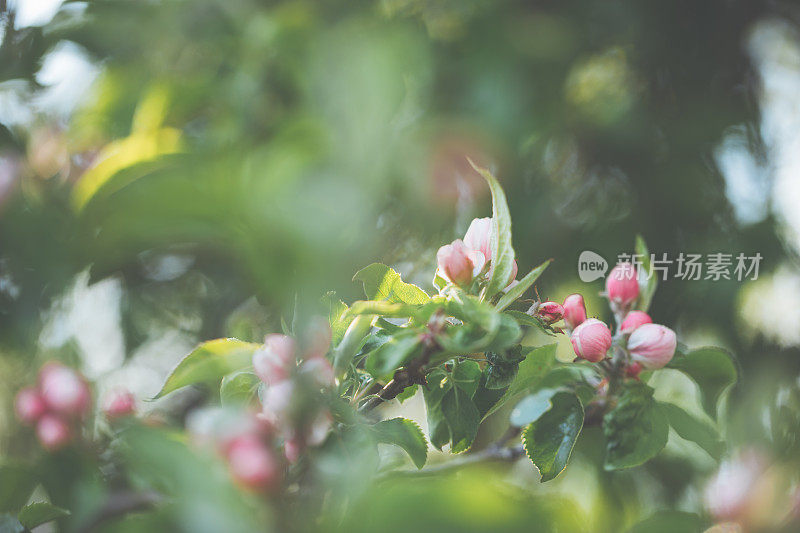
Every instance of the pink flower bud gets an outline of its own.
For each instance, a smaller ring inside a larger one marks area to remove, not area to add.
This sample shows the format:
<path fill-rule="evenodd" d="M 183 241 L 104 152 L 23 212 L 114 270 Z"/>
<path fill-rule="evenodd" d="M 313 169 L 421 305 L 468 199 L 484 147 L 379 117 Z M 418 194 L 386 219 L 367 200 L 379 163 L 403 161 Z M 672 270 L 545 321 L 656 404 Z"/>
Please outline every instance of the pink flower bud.
<path fill-rule="evenodd" d="M 547 301 L 548 302 L 543 302 L 537 307 L 536 314 L 544 323 L 551 324 L 563 318 L 565 310 L 563 306 L 555 302 Z"/>
<path fill-rule="evenodd" d="M 475 264 L 470 257 L 470 250 L 468 250 L 462 241 L 457 239 L 452 244 L 443 246 L 437 251 L 437 260 L 439 271 L 450 281 L 458 285 L 463 286 L 469 284 L 473 279 Z"/>
<path fill-rule="evenodd" d="M 633 362 L 625 368 L 625 373 L 627 377 L 637 378 L 643 369 L 641 363 L 637 362 Z"/>
<path fill-rule="evenodd" d="M 584 301 L 583 297 L 579 294 L 571 294 L 564 301 L 563 307 L 564 309 L 564 320 L 566 324 L 570 329 L 574 329 L 585 321 L 587 317 Z"/>
<path fill-rule="evenodd" d="M 629 334 L 631 333 L 640 326 L 644 324 L 648 324 L 652 323 L 652 320 L 648 314 L 642 311 L 632 311 L 627 314 L 620 327 L 620 331 L 625 334 Z"/>
<path fill-rule="evenodd" d="M 613 303 L 621 307 L 627 307 L 638 297 L 640 288 L 635 267 L 629 263 L 619 263 L 610 272 L 606 280 L 606 292 L 609 299 Z"/>
<path fill-rule="evenodd" d="M 111 420 L 125 417 L 134 414 L 136 407 L 136 399 L 132 393 L 125 389 L 120 389 L 109 392 L 106 397 L 103 404 L 103 411 L 106 417 Z"/>
<path fill-rule="evenodd" d="M 43 399 L 36 388 L 32 387 L 27 387 L 20 390 L 16 396 L 15 405 L 15 410 L 18 418 L 25 424 L 32 424 L 42 417 L 46 411 L 47 407 Z"/>
<path fill-rule="evenodd" d="M 571 336 L 571 341 L 576 354 L 581 358 L 585 359 L 591 362 L 598 362 L 604 359 L 612 343 L 612 337 L 611 332 L 607 326 L 602 322 L 596 319 L 588 319 L 578 326 L 573 332 Z"/>
<path fill-rule="evenodd" d="M 72 434 L 69 425 L 61 418 L 52 414 L 45 414 L 38 422 L 36 428 L 36 432 L 41 445 L 47 450 L 51 452 L 57 451 L 67 445 L 72 440 Z"/>
<path fill-rule="evenodd" d="M 478 251 L 482 253 L 486 261 L 491 261 L 493 256 L 491 244 L 492 224 L 492 218 L 479 218 L 473 219 L 464 237 L 463 241 L 468 249 Z"/>
<path fill-rule="evenodd" d="M 293 381 L 287 380 L 269 386 L 264 394 L 263 403 L 263 413 L 268 420 L 279 422 L 287 418 L 292 402 L 295 387 Z"/>
<path fill-rule="evenodd" d="M 335 373 L 333 368 L 329 361 L 323 357 L 313 357 L 303 361 L 300 367 L 300 372 L 311 377 L 316 384 L 323 388 L 335 386 Z"/>
<path fill-rule="evenodd" d="M 275 384 L 288 378 L 295 361 L 295 343 L 292 338 L 281 334 L 271 334 L 266 336 L 264 345 L 253 354 L 253 361 L 254 371 L 262 381 L 268 384 Z"/>
<path fill-rule="evenodd" d="M 291 436 L 293 437 L 286 438 L 284 442 L 284 454 L 287 460 L 291 463 L 296 463 L 299 459 L 303 449 L 303 446 L 300 440 L 295 436 Z"/>
<path fill-rule="evenodd" d="M 280 470 L 279 463 L 269 449 L 256 437 L 249 435 L 245 435 L 234 440 L 228 448 L 226 456 L 231 474 L 236 481 L 247 489 L 258 491 L 268 489 L 275 488 L 280 478 Z"/>
<path fill-rule="evenodd" d="M 88 412 L 91 402 L 91 394 L 88 386 L 84 379 L 75 371 L 59 363 L 49 363 L 41 369 L 39 378 L 41 394 L 48 408 L 56 413 L 75 418 L 83 416 Z"/>
<path fill-rule="evenodd" d="M 675 332 L 665 326 L 654 324 L 643 324 L 633 331 L 628 341 L 628 349 L 633 360 L 640 362 L 645 369 L 658 369 L 663 367 L 673 358 L 677 344 Z"/>

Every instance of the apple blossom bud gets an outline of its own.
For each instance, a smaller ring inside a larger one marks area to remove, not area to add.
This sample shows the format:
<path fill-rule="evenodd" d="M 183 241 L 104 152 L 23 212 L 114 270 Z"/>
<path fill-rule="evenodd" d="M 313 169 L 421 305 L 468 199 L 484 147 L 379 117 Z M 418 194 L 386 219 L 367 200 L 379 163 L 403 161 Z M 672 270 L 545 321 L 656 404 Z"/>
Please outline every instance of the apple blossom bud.
<path fill-rule="evenodd" d="M 633 360 L 640 362 L 645 369 L 658 369 L 663 367 L 673 358 L 677 344 L 675 332 L 665 326 L 654 324 L 643 324 L 633 331 L 629 339 L 627 346 Z"/>
<path fill-rule="evenodd" d="M 642 325 L 652 323 L 651 317 L 646 313 L 642 311 L 632 311 L 628 313 L 620 326 L 620 331 L 624 334 L 629 334 Z"/>
<path fill-rule="evenodd" d="M 295 436 L 292 436 L 285 439 L 284 444 L 284 455 L 290 463 L 296 463 L 299 459 L 302 452 L 303 446 L 299 439 Z"/>
<path fill-rule="evenodd" d="M 103 411 L 106 417 L 111 420 L 125 417 L 134 414 L 136 407 L 136 400 L 133 394 L 129 391 L 125 389 L 119 389 L 110 392 L 104 400 L 103 407 Z"/>
<path fill-rule="evenodd" d="M 91 402 L 91 394 L 88 386 L 84 379 L 75 371 L 59 363 L 49 363 L 41 369 L 39 379 L 41 394 L 49 410 L 71 417 L 81 417 L 88 412 Z"/>
<path fill-rule="evenodd" d="M 36 428 L 36 432 L 41 445 L 48 451 L 53 452 L 62 448 L 70 442 L 72 435 L 69 425 L 61 418 L 52 414 L 44 414 L 38 422 Z"/>
<path fill-rule="evenodd" d="M 641 363 L 635 361 L 629 365 L 625 369 L 625 373 L 627 377 L 637 378 L 643 369 Z"/>
<path fill-rule="evenodd" d="M 312 378 L 315 383 L 321 387 L 331 387 L 335 385 L 335 373 L 333 368 L 329 361 L 323 357 L 312 357 L 304 361 L 300 366 L 300 372 Z"/>
<path fill-rule="evenodd" d="M 492 218 L 485 217 L 473 219 L 464 237 L 463 241 L 468 249 L 478 251 L 482 253 L 486 261 L 491 261 L 493 256 L 491 244 L 492 224 Z"/>
<path fill-rule="evenodd" d="M 585 321 L 587 317 L 584 301 L 583 297 L 579 294 L 571 294 L 564 301 L 563 307 L 564 311 L 564 320 L 566 324 L 570 329 L 574 329 Z"/>
<path fill-rule="evenodd" d="M 268 448 L 258 438 L 251 435 L 246 435 L 233 440 L 227 450 L 226 457 L 232 477 L 239 483 L 250 490 L 263 490 L 275 487 L 279 480 L 280 474 L 280 468 L 278 462 Z"/>
<path fill-rule="evenodd" d="M 547 301 L 540 303 L 536 311 L 536 314 L 541 320 L 547 324 L 552 324 L 563 318 L 564 314 L 564 307 L 556 302 Z"/>
<path fill-rule="evenodd" d="M 266 336 L 264 345 L 253 354 L 253 361 L 254 370 L 258 377 L 264 382 L 268 384 L 275 384 L 288 378 L 295 361 L 295 341 L 290 337 L 280 334 L 271 334 Z"/>
<path fill-rule="evenodd" d="M 463 286 L 469 284 L 473 278 L 473 272 L 475 265 L 469 255 L 469 251 L 462 241 L 458 239 L 451 244 L 443 246 L 437 251 L 437 260 L 439 271 L 450 281 L 458 285 Z"/>
<path fill-rule="evenodd" d="M 767 468 L 767 461 L 761 454 L 753 450 L 748 450 L 722 462 L 717 472 L 705 487 L 704 494 L 705 505 L 708 510 L 717 520 L 742 521 L 749 512 L 749 507 L 757 501 L 756 489 L 759 480 Z"/>
<path fill-rule="evenodd" d="M 25 424 L 33 424 L 45 414 L 47 407 L 43 399 L 36 388 L 32 387 L 27 387 L 20 390 L 17 395 L 15 401 L 15 410 L 18 418 Z"/>
<path fill-rule="evenodd" d="M 607 326 L 602 322 L 596 319 L 588 319 L 578 326 L 573 332 L 571 336 L 571 341 L 576 354 L 581 358 L 585 359 L 591 362 L 598 362 L 604 359 L 612 343 L 612 337 L 611 332 Z"/>
<path fill-rule="evenodd" d="M 637 278 L 636 268 L 630 263 L 618 263 L 611 271 L 606 280 L 606 294 L 611 302 L 621 307 L 626 307 L 632 303 L 639 295 L 639 282 Z"/>
<path fill-rule="evenodd" d="M 263 413 L 268 420 L 275 421 L 280 421 L 286 418 L 289 412 L 292 402 L 295 386 L 291 380 L 286 380 L 270 386 L 266 389 L 262 403 Z"/>

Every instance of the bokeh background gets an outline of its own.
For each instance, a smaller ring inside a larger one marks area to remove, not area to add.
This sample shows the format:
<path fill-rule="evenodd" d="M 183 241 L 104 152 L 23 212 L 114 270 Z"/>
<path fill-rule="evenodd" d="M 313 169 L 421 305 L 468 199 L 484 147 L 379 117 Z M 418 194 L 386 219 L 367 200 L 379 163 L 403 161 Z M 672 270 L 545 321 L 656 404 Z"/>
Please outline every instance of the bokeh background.
<path fill-rule="evenodd" d="M 596 296 L 602 283 L 584 284 L 577 277 L 577 257 L 585 249 L 610 259 L 632 250 L 635 234 L 642 234 L 653 253 L 760 253 L 763 257 L 757 281 L 665 281 L 652 306 L 654 321 L 674 327 L 688 346 L 721 345 L 736 355 L 742 381 L 730 394 L 725 429 L 731 447 L 769 446 L 769 410 L 796 391 L 800 357 L 800 5 L 787 0 L 562 1 L 394 0 L 257 1 L 253 0 L 121 1 L 11 0 L 0 5 L 0 454 L 23 453 L 27 442 L 13 430 L 12 396 L 45 358 L 71 360 L 104 389 L 124 382 L 142 398 L 154 396 L 168 370 L 200 340 L 229 335 L 254 342 L 296 315 L 312 314 L 328 290 L 349 301 L 361 296 L 351 274 L 372 261 L 383 261 L 430 291 L 437 246 L 461 236 L 473 217 L 490 215 L 489 191 L 466 162 L 467 155 L 495 172 L 508 194 L 518 261 L 523 272 L 551 257 L 555 261 L 537 287 L 540 296 L 559 300 L 574 290 Z M 637 472 L 606 474 L 593 468 L 591 438 L 562 480 L 538 488 L 533 469 L 510 473 L 515 483 L 535 492 L 572 497 L 600 531 L 660 509 L 699 510 L 698 488 L 715 466 L 708 456 L 673 435 L 665 455 Z M 674 400 L 692 405 L 691 385 L 671 375 Z M 589 313 L 606 318 L 600 301 L 589 299 Z"/>

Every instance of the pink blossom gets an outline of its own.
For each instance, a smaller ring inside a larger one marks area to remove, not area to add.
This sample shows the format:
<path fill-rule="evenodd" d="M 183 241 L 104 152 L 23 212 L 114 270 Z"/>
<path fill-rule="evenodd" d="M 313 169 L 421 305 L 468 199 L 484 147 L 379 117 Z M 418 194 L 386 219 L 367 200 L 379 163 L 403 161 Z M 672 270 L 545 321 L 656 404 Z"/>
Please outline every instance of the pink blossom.
<path fill-rule="evenodd" d="M 612 337 L 611 332 L 607 326 L 602 322 L 596 319 L 588 319 L 578 326 L 573 332 L 571 336 L 571 340 L 574 350 L 578 357 L 585 359 L 591 362 L 598 362 L 604 359 L 612 343 Z"/>
<path fill-rule="evenodd" d="M 47 450 L 51 452 L 57 451 L 67 445 L 72 440 L 72 433 L 70 427 L 63 419 L 56 415 L 52 414 L 46 414 L 40 418 L 37 424 L 36 429 L 37 436 L 42 446 Z"/>
<path fill-rule="evenodd" d="M 640 288 L 635 267 L 630 263 L 619 263 L 610 272 L 606 280 L 606 293 L 610 301 L 620 307 L 627 307 L 638 297 Z"/>
<path fill-rule="evenodd" d="M 642 311 L 632 311 L 627 314 L 620 327 L 620 331 L 625 334 L 629 334 L 642 325 L 652 323 L 652 320 L 648 314 Z"/>
<path fill-rule="evenodd" d="M 587 319 L 587 315 L 583 297 L 579 294 L 571 294 L 564 301 L 563 307 L 564 309 L 564 320 L 566 324 L 570 329 L 574 329 Z"/>
<path fill-rule="evenodd" d="M 24 423 L 29 424 L 33 424 L 43 416 L 47 409 L 45 402 L 37 389 L 33 387 L 27 387 L 20 390 L 16 396 L 15 405 L 15 410 L 18 418 Z"/>
<path fill-rule="evenodd" d="M 675 332 L 665 326 L 654 324 L 643 324 L 634 330 L 629 339 L 627 346 L 633 360 L 639 362 L 647 369 L 658 369 L 663 367 L 673 358 L 677 343 Z"/>

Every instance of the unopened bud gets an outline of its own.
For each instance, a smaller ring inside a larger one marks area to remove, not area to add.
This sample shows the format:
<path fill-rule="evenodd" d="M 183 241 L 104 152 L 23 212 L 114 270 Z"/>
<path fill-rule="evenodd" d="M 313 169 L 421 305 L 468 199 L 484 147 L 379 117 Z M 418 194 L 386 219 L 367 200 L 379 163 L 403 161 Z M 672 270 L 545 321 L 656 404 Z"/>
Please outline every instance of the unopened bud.
<path fill-rule="evenodd" d="M 26 424 L 33 424 L 43 416 L 47 408 L 43 399 L 36 388 L 32 387 L 27 387 L 20 390 L 17 395 L 15 401 L 15 411 L 19 420 Z"/>
<path fill-rule="evenodd" d="M 437 251 L 437 261 L 439 270 L 448 280 L 457 285 L 462 286 L 468 285 L 472 281 L 476 264 L 470 256 L 470 251 L 459 238 L 451 244 L 443 246 Z"/>
<path fill-rule="evenodd" d="M 592 362 L 598 362 L 604 359 L 612 343 L 612 337 L 611 332 L 607 326 L 602 322 L 596 319 L 588 319 L 578 326 L 573 332 L 571 336 L 571 341 L 574 349 L 577 356 Z"/>
<path fill-rule="evenodd" d="M 652 323 L 651 317 L 646 313 L 642 311 L 632 311 L 628 313 L 620 326 L 620 331 L 624 334 L 629 334 L 631 333 L 640 326 L 644 324 L 648 324 Z"/>
<path fill-rule="evenodd" d="M 564 301 L 563 307 L 564 311 L 564 320 L 566 324 L 570 329 L 574 329 L 585 321 L 587 317 L 584 301 L 583 297 L 579 294 L 571 294 Z"/>
<path fill-rule="evenodd" d="M 560 304 L 550 301 L 540 303 L 536 311 L 536 314 L 541 320 L 547 324 L 552 324 L 563 318 L 564 314 L 564 307 Z"/>
<path fill-rule="evenodd" d="M 39 378 L 41 394 L 49 410 L 66 416 L 75 418 L 83 416 L 88 412 L 91 402 L 91 394 L 87 383 L 77 372 L 59 363 L 49 363 L 41 369 Z"/>
<path fill-rule="evenodd" d="M 281 334 L 271 334 L 266 336 L 264 345 L 253 354 L 253 364 L 256 375 L 264 382 L 268 384 L 274 384 L 287 379 L 295 362 L 295 343 L 292 338 Z"/>
<path fill-rule="evenodd" d="M 633 360 L 640 362 L 645 369 L 657 369 L 662 368 L 673 358 L 677 343 L 675 332 L 665 326 L 654 324 L 644 324 L 635 329 L 629 338 L 627 346 Z"/>
<path fill-rule="evenodd" d="M 286 380 L 270 386 L 266 389 L 262 403 L 263 413 L 268 420 L 279 422 L 287 418 L 295 389 L 294 383 L 290 380 Z"/>
<path fill-rule="evenodd" d="M 72 440 L 72 433 L 70 428 L 66 421 L 56 415 L 50 414 L 46 414 L 40 418 L 37 424 L 36 429 L 37 436 L 42 446 L 47 450 L 51 452 L 57 451 L 67 445 Z"/>
<path fill-rule="evenodd" d="M 463 241 L 468 249 L 477 251 L 482 253 L 486 261 L 491 261 L 493 252 L 491 247 L 492 219 L 487 217 L 473 219 L 464 237 Z"/>
<path fill-rule="evenodd" d="M 247 435 L 235 439 L 228 448 L 226 456 L 231 474 L 236 481 L 247 489 L 258 491 L 273 488 L 277 485 L 280 478 L 280 466 L 273 454 L 258 438 Z"/>
<path fill-rule="evenodd" d="M 610 272 L 606 280 L 606 293 L 610 301 L 614 304 L 622 308 L 629 306 L 638 296 L 640 288 L 636 270 L 632 263 L 618 263 Z"/>
<path fill-rule="evenodd" d="M 641 363 L 635 361 L 629 365 L 625 369 L 625 373 L 627 377 L 637 378 L 643 369 Z"/>
<path fill-rule="evenodd" d="M 136 400 L 133 394 L 129 391 L 125 389 L 118 389 L 107 394 L 104 400 L 103 407 L 103 411 L 106 417 L 111 420 L 125 417 L 134 414 L 136 407 Z"/>

